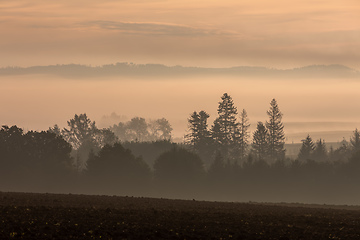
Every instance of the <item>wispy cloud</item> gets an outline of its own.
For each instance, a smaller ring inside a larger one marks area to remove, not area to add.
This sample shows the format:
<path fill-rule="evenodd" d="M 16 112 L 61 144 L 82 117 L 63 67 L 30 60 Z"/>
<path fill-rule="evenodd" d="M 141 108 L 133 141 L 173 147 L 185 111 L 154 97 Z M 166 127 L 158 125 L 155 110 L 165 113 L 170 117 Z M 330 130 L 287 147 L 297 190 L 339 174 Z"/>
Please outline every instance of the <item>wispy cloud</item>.
<path fill-rule="evenodd" d="M 338 0 L 305 0 L 286 3 L 280 0 L 271 1 L 265 0 L 244 0 L 240 1 L 230 0 L 216 1 L 194 0 L 111 0 L 97 1 L 93 0 L 61 1 L 36 0 L 30 1 L 24 0 L 8 1 L 0 0 L 0 30 L 2 34 L 0 40 L 1 53 L 0 66 L 19 65 L 42 64 L 76 62 L 88 64 L 100 64 L 117 61 L 158 62 L 169 64 L 198 65 L 206 66 L 261 65 L 276 67 L 289 67 L 302 65 L 342 63 L 358 69 L 360 40 L 359 24 L 360 18 L 358 0 L 345 0 L 340 3 Z"/>
<path fill-rule="evenodd" d="M 197 28 L 189 26 L 184 25 L 163 23 L 141 22 L 131 22 L 109 21 L 90 21 L 81 23 L 81 25 L 86 26 L 97 27 L 101 29 L 111 30 L 118 31 L 123 33 L 132 34 L 160 35 L 177 36 L 199 36 L 228 35 L 232 33 L 215 29 L 211 29 Z"/>

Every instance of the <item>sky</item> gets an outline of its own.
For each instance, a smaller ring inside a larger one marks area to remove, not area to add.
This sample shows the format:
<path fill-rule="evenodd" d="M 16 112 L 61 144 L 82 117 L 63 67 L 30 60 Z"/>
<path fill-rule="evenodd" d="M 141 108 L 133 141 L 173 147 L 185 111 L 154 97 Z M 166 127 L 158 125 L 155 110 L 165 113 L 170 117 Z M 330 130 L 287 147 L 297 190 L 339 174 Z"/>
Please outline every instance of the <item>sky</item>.
<path fill-rule="evenodd" d="M 167 65 L 200 66 L 204 67 L 259 66 L 282 68 L 290 68 L 316 64 L 341 64 L 360 70 L 359 60 L 360 56 L 360 2 L 356 0 L 295 0 L 291 1 L 279 0 L 270 1 L 266 0 L 224 0 L 220 1 L 210 0 L 145 0 L 105 0 L 101 1 L 87 0 L 65 0 L 59 1 L 37 0 L 30 1 L 20 0 L 8 1 L 0 0 L 0 50 L 1 54 L 0 67 L 79 63 L 93 66 L 118 62 L 151 63 L 159 63 Z"/>
<path fill-rule="evenodd" d="M 360 0 L 250 0 L 171 0 L 101 0 L 64 0 L 60 1 L 38 0 L 28 1 L 22 0 L 0 1 L 0 67 L 17 66 L 22 67 L 73 63 L 97 66 L 119 62 L 132 62 L 137 64 L 156 63 L 171 66 L 175 65 L 205 67 L 257 66 L 285 69 L 317 64 L 340 64 L 360 70 Z M 15 124 L 28 130 L 43 130 L 55 124 L 65 127 L 66 122 L 76 114 L 85 113 L 93 120 L 99 121 L 104 115 L 109 115 L 113 112 L 130 118 L 137 116 L 155 119 L 164 117 L 171 121 L 176 137 L 182 137 L 186 129 L 188 116 L 194 111 L 204 110 L 211 114 L 211 119 L 215 118 L 218 101 L 223 93 L 227 92 L 232 96 L 239 111 L 245 108 L 254 127 L 257 121 L 266 121 L 266 111 L 272 98 L 276 98 L 283 113 L 285 122 L 360 122 L 360 103 L 357 98 L 360 81 L 337 79 L 309 79 L 305 81 L 257 79 L 226 79 L 220 76 L 216 78 L 182 79 L 163 81 L 135 81 L 129 79 L 96 79 L 92 81 L 56 78 L 49 76 L 6 76 L 0 78 L 1 87 L 0 102 L 4 103 L 0 111 L 0 124 L 11 125 Z M 339 130 L 353 130 L 355 126 Z M 284 131 L 291 133 L 290 129 Z"/>

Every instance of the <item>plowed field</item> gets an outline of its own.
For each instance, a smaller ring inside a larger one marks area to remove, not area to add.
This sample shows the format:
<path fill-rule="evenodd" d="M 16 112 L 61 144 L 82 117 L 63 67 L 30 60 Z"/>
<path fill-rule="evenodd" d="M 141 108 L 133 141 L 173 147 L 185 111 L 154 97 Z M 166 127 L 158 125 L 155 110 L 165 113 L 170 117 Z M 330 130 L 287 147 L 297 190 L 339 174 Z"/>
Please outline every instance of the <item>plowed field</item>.
<path fill-rule="evenodd" d="M 352 207 L 317 206 L 294 204 L 266 204 L 244 203 L 229 203 L 142 198 L 107 196 L 101 196 L 49 194 L 15 193 L 0 193 L 0 239 L 127 239 L 317 239 L 360 239 L 360 208 Z"/>

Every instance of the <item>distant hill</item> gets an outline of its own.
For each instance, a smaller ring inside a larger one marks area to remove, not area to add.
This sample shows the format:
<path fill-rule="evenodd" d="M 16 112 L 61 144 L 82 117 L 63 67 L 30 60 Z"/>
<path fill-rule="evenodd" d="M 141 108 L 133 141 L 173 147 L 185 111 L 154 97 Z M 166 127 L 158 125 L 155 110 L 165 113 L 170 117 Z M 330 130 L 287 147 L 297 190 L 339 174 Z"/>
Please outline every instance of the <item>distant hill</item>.
<path fill-rule="evenodd" d="M 315 77 L 338 78 L 360 78 L 360 72 L 342 65 L 314 65 L 291 69 L 285 69 L 285 70 L 262 67 L 256 67 L 244 66 L 225 68 L 209 68 L 195 67 L 169 66 L 158 64 L 144 64 L 122 63 L 105 65 L 93 67 L 79 64 L 52 65 L 46 66 L 35 66 L 23 68 L 19 67 L 12 67 L 0 68 L 0 76 L 22 75 L 35 74 L 43 74 L 52 75 L 69 78 L 109 77 L 113 76 L 152 77 L 172 77 L 195 76 L 224 76 L 247 77 L 286 78 L 308 78 Z"/>

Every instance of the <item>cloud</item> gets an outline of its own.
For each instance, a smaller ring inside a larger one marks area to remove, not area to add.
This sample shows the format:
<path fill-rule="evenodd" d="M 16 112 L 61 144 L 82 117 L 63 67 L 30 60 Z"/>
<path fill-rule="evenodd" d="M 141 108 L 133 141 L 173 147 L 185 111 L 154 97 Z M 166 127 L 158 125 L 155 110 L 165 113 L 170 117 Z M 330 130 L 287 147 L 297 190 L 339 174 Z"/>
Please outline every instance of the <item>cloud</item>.
<path fill-rule="evenodd" d="M 241 1 L 229 0 L 219 1 L 191 0 L 132 0 L 106 0 L 102 1 L 88 0 L 71 1 L 69 0 L 59 1 L 35 0 L 31 2 L 25 0 L 7 1 L 0 0 L 0 30 L 2 34 L 0 41 L 1 53 L 0 66 L 17 65 L 25 65 L 57 63 L 66 63 L 71 62 L 89 64 L 101 64 L 120 61 L 149 62 L 156 62 L 168 64 L 225 66 L 242 65 L 260 65 L 278 67 L 289 67 L 314 64 L 325 64 L 340 63 L 358 68 L 360 35 L 358 23 L 360 19 L 359 11 L 360 7 L 356 0 L 344 0 L 347 4 L 333 0 L 310 0 L 292 2 L 259 0 L 254 1 L 246 0 Z"/>
<path fill-rule="evenodd" d="M 83 25 L 90 26 L 94 26 L 102 29 L 118 31 L 123 33 L 132 34 L 158 35 L 177 36 L 203 36 L 224 35 L 228 35 L 232 33 L 226 32 L 215 29 L 211 29 L 197 28 L 184 25 L 175 24 L 159 23 L 133 22 L 106 21 L 89 21 L 81 24 Z"/>

